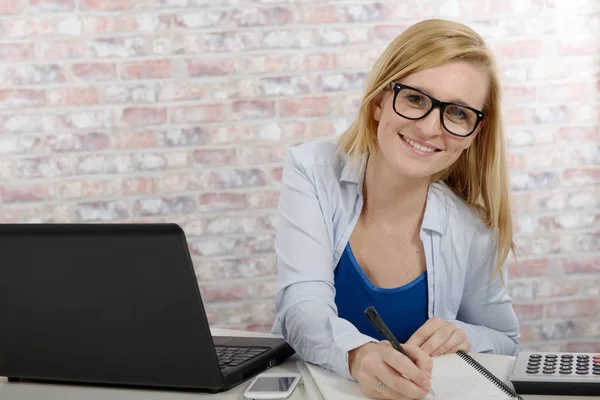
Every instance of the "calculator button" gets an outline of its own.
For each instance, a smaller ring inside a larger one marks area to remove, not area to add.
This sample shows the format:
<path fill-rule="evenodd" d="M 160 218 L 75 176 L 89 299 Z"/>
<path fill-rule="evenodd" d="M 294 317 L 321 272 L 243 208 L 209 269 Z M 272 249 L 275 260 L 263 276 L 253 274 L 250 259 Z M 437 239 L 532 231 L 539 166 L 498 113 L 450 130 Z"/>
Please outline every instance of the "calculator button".
<path fill-rule="evenodd" d="M 538 362 L 533 362 L 531 361 L 528 363 L 528 367 L 539 367 L 540 365 L 540 363 Z"/>
<path fill-rule="evenodd" d="M 559 374 L 570 374 L 571 372 L 571 370 L 570 369 L 564 370 L 561 369 L 559 372 L 561 373 Z"/>
<path fill-rule="evenodd" d="M 548 370 L 544 369 L 543 372 L 545 374 L 552 374 L 556 371 L 554 369 L 550 370 Z"/>
<path fill-rule="evenodd" d="M 566 361 L 562 361 L 560 364 L 562 365 L 560 366 L 569 366 L 569 367 L 573 365 L 573 363 L 571 362 Z"/>
<path fill-rule="evenodd" d="M 585 360 L 589 359 L 589 356 L 587 355 L 578 355 L 577 358 L 579 360 Z"/>
<path fill-rule="evenodd" d="M 560 356 L 562 357 L 560 358 L 567 359 L 571 359 L 575 356 L 568 354 L 564 354 Z"/>
<path fill-rule="evenodd" d="M 543 357 L 539 354 L 531 354 L 529 358 L 534 360 L 538 360 L 542 358 Z"/>
<path fill-rule="evenodd" d="M 588 371 L 587 370 L 583 371 L 578 371 L 580 370 L 576 371 L 577 374 L 582 375 L 588 374 Z"/>
<path fill-rule="evenodd" d="M 528 369 L 525 371 L 529 374 L 534 374 L 539 372 L 539 369 Z"/>
<path fill-rule="evenodd" d="M 548 359 L 554 359 L 558 358 L 558 356 L 554 354 L 547 354 L 545 357 Z"/>
<path fill-rule="evenodd" d="M 600 370 L 594 370 L 593 373 L 595 375 L 600 375 Z"/>

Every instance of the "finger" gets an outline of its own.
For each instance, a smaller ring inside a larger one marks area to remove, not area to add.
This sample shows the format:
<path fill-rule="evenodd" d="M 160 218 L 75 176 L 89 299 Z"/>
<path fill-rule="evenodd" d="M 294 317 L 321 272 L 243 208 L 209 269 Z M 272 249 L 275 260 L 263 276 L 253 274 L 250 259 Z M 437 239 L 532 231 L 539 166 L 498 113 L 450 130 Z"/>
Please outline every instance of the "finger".
<path fill-rule="evenodd" d="M 383 381 L 395 390 L 410 396 L 413 398 L 418 397 L 413 395 L 424 395 L 422 391 L 428 392 L 430 387 L 430 379 L 428 375 L 415 364 L 410 358 L 405 356 L 401 353 L 396 351 L 386 351 L 382 353 L 383 359 L 387 365 L 385 370 L 378 370 L 377 374 L 380 375 L 386 372 L 392 374 L 392 378 L 387 379 L 399 378 L 388 382 Z M 417 360 L 423 356 L 417 356 Z M 407 350 L 407 354 L 410 354 Z"/>
<path fill-rule="evenodd" d="M 407 397 L 401 397 L 390 389 L 385 386 L 380 391 L 379 386 L 380 381 L 385 384 L 380 378 L 374 375 L 370 375 L 365 377 L 360 381 L 360 385 L 363 392 L 364 393 L 371 398 L 378 399 L 392 399 L 405 400 Z"/>
<path fill-rule="evenodd" d="M 450 349 L 458 346 L 464 342 L 468 340 L 464 331 L 459 329 L 455 329 L 451 334 L 449 338 L 440 346 L 436 350 L 431 353 L 431 356 L 434 357 L 444 354 L 448 353 Z"/>
<path fill-rule="evenodd" d="M 431 357 L 427 354 L 420 348 L 415 346 L 408 345 L 404 344 L 403 348 L 406 352 L 411 360 L 416 364 L 418 368 L 424 372 L 431 378 L 433 367 L 433 361 Z"/>
<path fill-rule="evenodd" d="M 442 327 L 446 322 L 437 317 L 429 319 L 410 337 L 406 343 L 416 346 L 421 346 L 431 335 Z"/>
<path fill-rule="evenodd" d="M 467 352 L 467 353 L 471 351 L 472 344 L 470 340 L 468 338 L 467 340 L 462 342 L 456 346 L 448 350 L 445 354 L 450 354 L 455 353 L 460 350 Z"/>
<path fill-rule="evenodd" d="M 422 398 L 427 395 L 428 390 L 418 386 L 413 382 L 399 374 L 397 371 L 386 364 L 381 364 L 381 367 L 376 374 L 377 379 L 385 384 L 385 387 L 380 392 L 391 399 L 411 399 Z"/>
<path fill-rule="evenodd" d="M 420 347 L 424 352 L 430 355 L 446 342 L 447 342 L 453 333 L 457 328 L 456 326 L 450 323 L 447 323 L 430 336 L 428 340 L 423 343 Z"/>

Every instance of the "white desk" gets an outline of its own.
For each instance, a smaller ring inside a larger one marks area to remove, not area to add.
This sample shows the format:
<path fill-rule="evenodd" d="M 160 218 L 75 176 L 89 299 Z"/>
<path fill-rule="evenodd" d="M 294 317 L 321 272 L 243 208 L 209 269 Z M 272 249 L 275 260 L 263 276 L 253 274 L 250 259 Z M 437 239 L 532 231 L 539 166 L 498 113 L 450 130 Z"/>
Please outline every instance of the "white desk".
<path fill-rule="evenodd" d="M 243 392 L 250 382 L 245 382 L 226 392 L 217 394 L 213 394 L 193 392 L 181 392 L 157 390 L 128 389 L 108 387 L 33 383 L 8 383 L 5 378 L 0 378 L 0 400 L 140 400 L 196 400 L 200 398 L 211 398 L 217 400 L 243 400 Z M 304 378 L 302 384 L 298 386 L 290 400 L 323 400 L 309 375 L 301 370 L 297 364 L 299 357 L 295 355 L 283 363 L 269 370 L 270 372 L 283 371 L 301 372 Z M 514 357 L 494 357 L 494 363 L 489 362 L 490 358 L 485 355 L 475 355 L 475 358 L 494 374 L 509 384 L 507 377 L 514 361 Z M 579 400 L 598 399 L 597 397 L 565 396 L 539 396 L 525 395 L 523 400 Z M 250 332 L 243 332 L 219 329 L 213 329 L 213 335 L 270 336 L 269 334 Z"/>

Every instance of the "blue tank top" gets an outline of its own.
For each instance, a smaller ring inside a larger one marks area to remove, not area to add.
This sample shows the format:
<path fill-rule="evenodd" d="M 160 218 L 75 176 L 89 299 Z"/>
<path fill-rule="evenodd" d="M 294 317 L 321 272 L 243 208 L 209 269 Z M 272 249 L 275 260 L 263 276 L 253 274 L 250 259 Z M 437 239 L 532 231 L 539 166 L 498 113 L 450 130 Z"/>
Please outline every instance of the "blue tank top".
<path fill-rule="evenodd" d="M 352 323 L 361 333 L 380 340 L 385 340 L 371 324 L 363 313 L 368 306 L 374 306 L 383 320 L 394 334 L 400 343 L 406 342 L 419 327 L 423 325 L 428 318 L 427 308 L 428 304 L 427 277 L 425 272 L 408 284 L 395 288 L 380 288 L 371 283 L 358 264 L 348 243 L 335 270 L 335 287 L 336 291 L 335 302 L 338 309 L 338 316 Z"/>

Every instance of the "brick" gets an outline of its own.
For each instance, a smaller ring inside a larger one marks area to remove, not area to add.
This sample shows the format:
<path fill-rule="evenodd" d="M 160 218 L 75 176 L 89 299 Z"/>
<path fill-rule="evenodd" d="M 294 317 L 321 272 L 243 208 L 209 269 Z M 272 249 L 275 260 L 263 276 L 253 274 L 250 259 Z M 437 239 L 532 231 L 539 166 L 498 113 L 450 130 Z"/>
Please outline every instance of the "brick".
<path fill-rule="evenodd" d="M 515 172 L 510 175 L 512 189 L 516 191 L 557 187 L 559 185 L 560 181 L 559 177 L 553 172 Z"/>
<path fill-rule="evenodd" d="M 542 319 L 543 313 L 543 304 L 513 304 L 513 307 L 520 321 L 537 320 Z"/>
<path fill-rule="evenodd" d="M 50 61 L 71 59 L 85 57 L 85 44 L 78 39 L 70 39 L 68 40 L 58 40 L 44 41 L 40 40 L 39 43 L 38 52 L 43 60 Z"/>
<path fill-rule="evenodd" d="M 83 9 L 91 10 L 104 11 L 109 11 L 126 10 L 130 8 L 134 5 L 131 0 L 81 0 L 81 5 Z"/>
<path fill-rule="evenodd" d="M 137 169 L 142 171 L 155 170 L 164 170 L 168 168 L 168 160 L 164 156 L 160 154 L 148 153 L 142 154 L 136 154 L 135 159 L 136 157 Z"/>
<path fill-rule="evenodd" d="M 182 107 L 170 109 L 171 117 L 171 121 L 175 123 L 194 122 L 217 122 L 223 120 L 225 117 L 225 110 L 223 104 L 204 104 L 196 106 Z"/>
<path fill-rule="evenodd" d="M 142 199 L 135 201 L 134 210 L 135 215 L 140 216 L 177 215 L 189 214 L 195 210 L 196 206 L 194 199 L 190 197 L 180 196 L 173 198 L 156 198 Z"/>
<path fill-rule="evenodd" d="M 240 253 L 239 249 L 242 242 L 240 238 L 228 237 L 210 237 L 191 241 L 190 246 L 191 253 L 194 255 L 208 257 L 239 255 Z"/>
<path fill-rule="evenodd" d="M 159 102 L 166 102 L 170 101 L 183 100 L 192 97 L 188 95 L 188 88 L 189 84 L 177 81 L 169 81 L 167 82 L 162 82 L 157 86 L 158 90 L 158 96 L 157 98 Z"/>
<path fill-rule="evenodd" d="M 389 25 L 381 25 L 375 26 L 372 30 L 372 35 L 375 40 L 381 42 L 387 43 L 393 40 L 405 30 L 408 28 L 409 24 L 399 24 Z"/>
<path fill-rule="evenodd" d="M 503 43 L 499 45 L 498 52 L 500 56 L 509 59 L 518 59 L 538 57 L 542 55 L 543 42 L 540 40 L 518 40 L 511 42 L 507 43 Z"/>
<path fill-rule="evenodd" d="M 72 72 L 75 78 L 85 81 L 100 81 L 115 80 L 117 77 L 116 67 L 114 64 L 94 63 L 80 63 L 72 65 Z"/>
<path fill-rule="evenodd" d="M 163 30 L 167 30 L 172 28 L 174 16 L 170 14 L 162 15 L 157 13 L 149 12 L 137 12 L 134 17 L 135 18 L 137 30 L 141 32 L 157 32 Z"/>
<path fill-rule="evenodd" d="M 204 38 L 204 48 L 210 52 L 237 52 L 255 50 L 259 48 L 260 38 L 260 33 L 255 31 L 239 32 L 241 31 L 234 32 L 228 31 L 230 32 L 223 32 L 207 33 L 201 36 Z"/>
<path fill-rule="evenodd" d="M 68 126 L 78 129 L 98 129 L 111 127 L 113 124 L 113 117 L 109 110 L 95 110 L 93 111 L 75 111 L 67 114 L 64 118 Z"/>
<path fill-rule="evenodd" d="M 28 61 L 34 59 L 34 48 L 33 43 L 8 43 L 0 43 L 0 59 L 4 61 Z"/>
<path fill-rule="evenodd" d="M 60 185 L 59 191 L 61 199 L 83 199 L 97 197 L 108 196 L 113 194 L 106 189 L 106 181 L 89 180 L 67 182 Z"/>
<path fill-rule="evenodd" d="M 74 166 L 72 160 L 66 157 L 36 157 L 38 158 L 22 159 L 15 163 L 15 170 L 17 178 L 54 178 L 72 175 L 74 171 Z"/>
<path fill-rule="evenodd" d="M 95 57 L 106 58 L 110 57 L 127 58 L 145 55 L 147 54 L 146 41 L 144 37 L 136 37 L 134 38 L 103 38 L 90 41 L 89 46 L 89 50 Z"/>
<path fill-rule="evenodd" d="M 600 196 L 597 195 L 597 189 L 586 190 L 584 188 L 572 193 L 568 193 L 566 202 L 569 207 L 577 209 L 582 208 L 596 208 L 600 206 Z"/>
<path fill-rule="evenodd" d="M 51 105 L 70 105 L 75 106 L 97 104 L 99 101 L 99 93 L 97 88 L 93 87 L 86 87 L 84 88 L 69 88 L 51 89 L 48 93 L 48 103 Z"/>
<path fill-rule="evenodd" d="M 238 148 L 237 152 L 238 162 L 242 165 L 265 164 L 282 163 L 285 157 L 286 152 L 284 148 L 280 146 L 255 146 L 251 147 L 244 147 Z"/>
<path fill-rule="evenodd" d="M 580 282 L 574 280 L 562 279 L 555 279 L 545 278 L 547 279 L 540 280 L 537 286 L 536 291 L 536 298 L 556 297 L 571 296 L 578 293 Z"/>
<path fill-rule="evenodd" d="M 552 318 L 579 317 L 584 317 L 596 315 L 598 307 L 597 306 L 597 300 L 593 299 L 587 299 L 583 300 L 571 300 L 563 302 L 546 304 L 546 313 L 547 317 Z"/>
<path fill-rule="evenodd" d="M 585 142 L 589 142 L 596 143 L 600 138 L 600 127 L 596 126 L 566 126 L 564 127 L 560 127 L 556 135 L 556 138 L 561 141 L 570 142 L 568 143 L 578 142 L 576 143 Z"/>
<path fill-rule="evenodd" d="M 596 232 L 597 233 L 589 233 L 579 234 L 574 237 L 573 250 L 577 252 L 595 252 L 600 251 L 600 233 Z"/>
<path fill-rule="evenodd" d="M 324 46 L 353 45 L 369 44 L 370 40 L 369 28 L 336 29 L 332 28 L 320 29 L 317 32 L 318 37 L 317 39 L 320 44 Z"/>
<path fill-rule="evenodd" d="M 534 63 L 531 67 L 531 79 L 540 81 L 551 80 L 567 80 L 586 81 L 595 79 L 598 69 L 597 63 L 593 62 L 593 58 L 579 57 L 574 58 L 568 57 L 556 57 L 552 63 Z"/>
<path fill-rule="evenodd" d="M 21 19 L 12 19 L 5 22 L 3 26 L 3 37 L 8 38 L 28 38 L 46 36 L 54 34 L 55 30 L 54 24 L 52 24 L 50 19 L 42 19 L 25 18 Z"/>
<path fill-rule="evenodd" d="M 581 283 L 580 291 L 582 296 L 589 297 L 598 298 L 600 295 L 600 279 L 584 279 Z"/>
<path fill-rule="evenodd" d="M 148 83 L 143 83 L 139 84 L 109 84 L 103 88 L 103 103 L 114 104 L 124 104 L 128 103 L 145 104 L 153 104 L 157 102 L 157 93 L 158 87 L 156 84 Z"/>
<path fill-rule="evenodd" d="M 191 173 L 162 173 L 156 177 L 155 183 L 157 193 L 172 193 L 185 191 L 191 188 Z"/>
<path fill-rule="evenodd" d="M 50 200 L 54 196 L 52 188 L 47 185 L 28 185 L 24 186 L 21 185 L 17 186 L 0 186 L 0 198 L 3 203 L 15 203 L 30 202 Z"/>
<path fill-rule="evenodd" d="M 30 0 L 29 12 L 63 12 L 72 11 L 74 8 L 74 0 Z"/>
<path fill-rule="evenodd" d="M 564 170 L 562 176 L 563 184 L 567 186 L 572 186 L 593 184 L 597 184 L 600 180 L 600 169 L 586 168 L 580 168 L 576 169 L 568 169 Z"/>
<path fill-rule="evenodd" d="M 365 84 L 366 74 L 362 72 L 358 73 L 336 73 L 320 75 L 317 79 L 317 89 L 324 92 L 349 91 L 362 90 Z"/>
<path fill-rule="evenodd" d="M 242 120 L 264 118 L 270 118 L 275 117 L 275 101 L 265 101 L 257 100 L 243 101 L 239 101 L 235 101 L 232 105 L 233 119 Z"/>
<path fill-rule="evenodd" d="M 41 145 L 42 140 L 38 137 L 18 135 L 19 136 L 0 135 L 0 154 L 30 154 L 39 152 L 41 148 L 40 143 Z M 2 174 L 0 171 L 0 180 L 2 180 Z"/>
<path fill-rule="evenodd" d="M 215 166 L 234 165 L 238 163 L 236 153 L 234 149 L 200 149 L 194 151 L 193 156 L 194 163 L 203 166 Z"/>
<path fill-rule="evenodd" d="M 229 279 L 252 278 L 266 276 L 272 276 L 276 274 L 276 260 L 274 254 L 272 254 L 249 258 L 241 258 L 225 260 L 216 260 L 210 263 L 217 279 Z"/>
<path fill-rule="evenodd" d="M 219 301 L 228 301 L 247 300 L 256 297 L 257 288 L 253 285 L 246 284 L 229 284 L 225 285 L 221 283 L 214 285 L 210 285 L 204 284 L 200 286 L 200 289 L 203 300 L 208 302 Z"/>
<path fill-rule="evenodd" d="M 116 174 L 128 172 L 132 172 L 134 170 L 132 157 L 126 154 L 108 155 L 93 155 L 81 156 L 77 158 L 77 172 L 80 174 Z"/>
<path fill-rule="evenodd" d="M 269 54 L 267 55 L 249 55 L 243 58 L 241 64 L 245 73 L 249 74 L 260 73 L 276 73 L 287 72 L 291 70 L 290 65 L 290 56 L 277 54 Z"/>
<path fill-rule="evenodd" d="M 13 108 L 17 107 L 40 106 L 45 104 L 45 91 L 38 89 L 5 89 L 0 91 L 0 107 L 6 107 Z"/>
<path fill-rule="evenodd" d="M 306 94 L 311 91 L 308 79 L 304 76 L 298 76 L 294 77 L 284 77 L 264 78 L 260 80 L 258 84 L 262 96 L 290 96 Z"/>
<path fill-rule="evenodd" d="M 563 269 L 567 274 L 580 273 L 600 273 L 600 257 L 580 257 L 576 259 L 566 259 L 562 260 L 562 265 Z"/>
<path fill-rule="evenodd" d="M 173 72 L 173 66 L 170 60 L 148 60 L 146 61 L 125 63 L 122 67 L 121 77 L 124 79 L 151 79 L 170 78 Z"/>
<path fill-rule="evenodd" d="M 56 64 L 47 64 L 43 65 L 25 65 L 17 67 L 10 67 L 6 70 L 5 77 L 6 80 L 14 85 L 35 85 L 42 84 L 46 85 L 64 82 L 66 80 L 64 71 L 62 67 Z"/>
<path fill-rule="evenodd" d="M 275 241 L 274 234 L 263 234 L 257 235 L 248 236 L 244 242 L 245 254 L 268 253 L 274 251 L 274 243 Z"/>
<path fill-rule="evenodd" d="M 257 89 L 254 81 L 249 79 L 230 79 L 225 81 L 215 81 L 207 83 L 199 83 L 200 86 L 192 84 L 189 88 L 190 93 L 189 96 L 191 98 L 204 97 L 208 100 L 219 101 L 230 100 L 242 98 L 253 98 L 258 97 L 258 89 Z M 200 94 L 198 95 L 198 90 Z"/>
<path fill-rule="evenodd" d="M 0 15 L 5 14 L 17 14 L 21 12 L 25 7 L 26 3 L 24 0 L 3 0 L 0 4 Z"/>
<path fill-rule="evenodd" d="M 597 353 L 600 353 L 600 344 L 597 340 L 589 342 L 571 342 L 567 343 L 565 351 L 568 352 Z"/>
<path fill-rule="evenodd" d="M 199 59 L 193 59 L 187 60 L 187 67 L 189 76 L 193 77 L 206 76 L 219 76 L 230 75 L 237 71 L 237 64 L 235 59 L 231 58 L 207 59 L 203 57 Z"/>
<path fill-rule="evenodd" d="M 384 14 L 385 10 L 383 5 L 380 3 L 373 3 L 369 4 L 356 4 L 343 7 L 341 11 L 343 21 L 351 23 L 358 22 L 363 22 L 380 21 L 384 19 Z"/>
<path fill-rule="evenodd" d="M 370 46 L 366 48 L 350 48 L 342 52 L 335 55 L 336 59 L 335 64 L 342 69 L 370 69 L 382 52 L 379 47 Z"/>
<path fill-rule="evenodd" d="M 340 22 L 338 15 L 338 7 L 332 5 L 322 6 L 315 4 L 311 5 L 304 5 L 296 7 L 295 11 L 298 22 L 305 24 L 328 24 Z"/>
<path fill-rule="evenodd" d="M 158 141 L 155 132 L 151 131 L 134 131 L 130 132 L 124 131 L 126 132 L 119 132 L 112 135 L 111 140 L 111 147 L 117 149 L 133 149 L 157 147 L 159 142 Z"/>
<path fill-rule="evenodd" d="M 330 115 L 331 109 L 330 99 L 327 97 L 305 97 L 305 98 L 285 100 L 280 101 L 280 114 L 284 117 L 309 117 Z"/>
<path fill-rule="evenodd" d="M 268 230 L 272 231 L 272 227 L 268 223 L 268 218 L 261 216 L 233 216 L 229 217 L 225 216 L 219 216 L 206 219 L 204 225 L 205 227 L 204 234 L 211 236 L 216 235 L 250 234 Z"/>
<path fill-rule="evenodd" d="M 64 152 L 66 153 L 80 151 L 96 151 L 106 149 L 110 147 L 110 139 L 107 134 L 99 132 L 90 132 L 88 133 L 71 133 L 48 136 L 45 140 L 45 147 L 52 152 Z"/>
<path fill-rule="evenodd" d="M 129 217 L 129 212 L 127 204 L 122 201 L 109 201 L 107 202 L 101 201 L 99 202 L 89 202 L 77 204 L 74 210 L 74 216 L 76 221 L 85 222 L 108 222 L 121 220 Z"/>
<path fill-rule="evenodd" d="M 592 228 L 599 224 L 600 220 L 600 215 L 593 212 L 580 211 L 561 215 L 554 218 L 554 223 L 557 228 L 564 229 L 581 229 Z"/>
<path fill-rule="evenodd" d="M 281 7 L 273 7 L 269 8 L 261 8 L 235 9 L 231 15 L 231 19 L 237 26 L 244 27 L 267 26 L 273 26 L 290 24 L 293 20 L 293 14 L 291 8 Z"/>
<path fill-rule="evenodd" d="M 540 89 L 533 86 L 515 85 L 507 85 L 503 87 L 503 101 L 509 104 L 524 104 L 535 102 L 537 94 Z"/>
<path fill-rule="evenodd" d="M 247 326 L 266 325 L 270 323 L 274 320 L 274 306 L 273 301 L 268 301 L 266 300 L 262 303 L 246 303 L 236 304 L 235 307 L 222 307 L 221 314 L 221 320 L 229 326 L 235 326 L 239 329 L 245 329 Z"/>
<path fill-rule="evenodd" d="M 548 274 L 549 264 L 549 259 L 526 259 L 528 260 L 511 261 L 509 264 L 509 276 L 530 277 L 545 276 Z"/>
<path fill-rule="evenodd" d="M 167 113 L 166 109 L 162 108 L 127 108 L 123 110 L 122 119 L 124 122 L 130 125 L 149 125 L 162 124 L 166 123 L 167 119 Z"/>
<path fill-rule="evenodd" d="M 196 12 L 182 12 L 175 15 L 174 20 L 174 24 L 176 27 L 189 29 L 210 28 L 216 28 L 223 25 L 227 18 L 227 12 L 219 10 L 201 10 Z"/>
<path fill-rule="evenodd" d="M 532 340 L 556 340 L 570 338 L 575 332 L 575 323 L 571 320 L 559 322 L 547 323 L 532 325 Z"/>
<path fill-rule="evenodd" d="M 134 15 L 83 15 L 81 19 L 82 23 L 83 33 L 93 35 L 123 33 L 136 32 L 138 28 L 138 23 Z"/>
<path fill-rule="evenodd" d="M 38 131 L 43 131 L 43 123 L 38 117 L 37 119 L 30 115 L 18 114 L 4 116 L 0 121 L 2 123 L 1 127 L 3 132 L 12 133 L 26 133 Z"/>
<path fill-rule="evenodd" d="M 242 193 L 233 192 L 231 193 L 203 193 L 198 196 L 198 212 L 217 212 L 231 210 L 246 209 L 246 196 Z"/>
<path fill-rule="evenodd" d="M 255 130 L 252 126 L 242 125 L 239 124 L 235 126 L 224 126 L 212 128 L 210 134 L 210 142 L 213 144 L 219 144 L 240 143 L 254 140 L 257 136 Z"/>
<path fill-rule="evenodd" d="M 517 281 L 511 281 L 509 289 L 510 289 L 510 295 L 514 301 L 532 300 L 535 299 L 535 295 L 537 284 L 537 282 L 532 280 L 521 280 Z"/>
<path fill-rule="evenodd" d="M 264 36 L 262 39 L 262 48 L 272 50 L 278 49 L 303 48 L 309 48 L 317 46 L 317 41 L 314 32 L 310 30 L 274 30 L 265 32 Z"/>
<path fill-rule="evenodd" d="M 256 168 L 252 168 L 248 169 L 240 169 L 216 171 L 212 172 L 208 175 L 208 179 L 206 183 L 208 185 L 207 189 L 229 189 L 262 186 L 266 185 L 267 181 L 265 173 L 263 170 Z"/>
<path fill-rule="evenodd" d="M 51 205 L 32 206 L 25 208 L 20 207 L 14 209 L 12 213 L 9 214 L 7 219 L 14 221 L 12 222 L 27 223 L 50 223 L 63 222 L 71 219 L 70 210 L 66 205 L 62 204 L 60 205 L 55 204 Z M 2 214 L 0 214 L 0 218 L 2 218 Z"/>
<path fill-rule="evenodd" d="M 561 56 L 586 55 L 593 55 L 598 53 L 596 49 L 600 48 L 600 40 L 591 37 L 583 38 L 574 36 L 560 39 L 558 45 L 558 55 Z"/>
<path fill-rule="evenodd" d="M 258 129 L 257 136 L 262 140 L 296 139 L 306 136 L 308 128 L 306 123 L 298 121 L 283 121 L 278 124 L 273 123 L 265 125 Z"/>
<path fill-rule="evenodd" d="M 202 127 L 193 127 L 191 128 L 174 128 L 160 133 L 159 142 L 162 146 L 174 147 L 183 146 L 195 146 L 207 144 L 210 142 L 209 131 Z"/>

